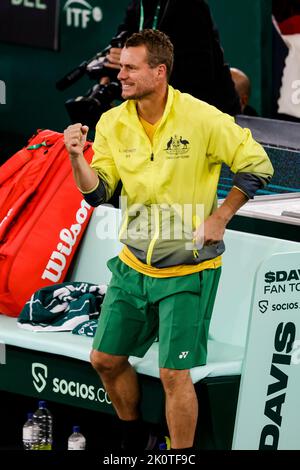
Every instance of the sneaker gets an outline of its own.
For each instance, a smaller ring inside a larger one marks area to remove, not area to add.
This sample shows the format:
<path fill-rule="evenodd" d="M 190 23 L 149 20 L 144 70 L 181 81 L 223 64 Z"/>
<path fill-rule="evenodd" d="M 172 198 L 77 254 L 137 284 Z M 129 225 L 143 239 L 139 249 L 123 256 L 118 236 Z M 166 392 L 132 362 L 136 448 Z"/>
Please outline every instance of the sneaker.
<path fill-rule="evenodd" d="M 158 440 L 159 442 L 158 436 L 153 434 L 150 431 L 147 444 L 145 448 L 145 450 L 154 450 L 158 448 L 157 446 L 159 445 Z"/>
<path fill-rule="evenodd" d="M 159 445 L 159 450 L 162 451 L 170 450 L 171 448 L 171 442 L 169 437 L 164 435 L 162 443 L 161 441 Z"/>
<path fill-rule="evenodd" d="M 128 439 L 123 439 L 121 443 L 121 450 L 124 451 L 134 451 L 134 450 L 143 452 L 144 450 L 146 451 L 157 450 L 158 448 L 159 443 L 159 439 L 157 435 L 150 431 L 149 430 L 148 436 L 148 438 L 146 434 L 144 439 L 133 442 L 126 440 Z M 145 443 L 146 441 L 146 445 L 145 447 Z"/>
<path fill-rule="evenodd" d="M 159 436 L 154 434 L 150 432 L 147 444 L 145 448 L 145 450 L 163 451 L 170 450 L 171 448 L 170 438 L 167 436 Z"/>
<path fill-rule="evenodd" d="M 123 439 L 121 441 L 120 450 L 124 452 L 139 451 L 154 451 L 158 452 L 166 450 L 170 450 L 171 446 L 169 437 L 164 435 L 163 431 L 155 428 L 156 427 L 150 427 L 150 429 L 141 429 L 140 433 L 133 438 L 132 436 L 128 435 L 123 435 Z"/>

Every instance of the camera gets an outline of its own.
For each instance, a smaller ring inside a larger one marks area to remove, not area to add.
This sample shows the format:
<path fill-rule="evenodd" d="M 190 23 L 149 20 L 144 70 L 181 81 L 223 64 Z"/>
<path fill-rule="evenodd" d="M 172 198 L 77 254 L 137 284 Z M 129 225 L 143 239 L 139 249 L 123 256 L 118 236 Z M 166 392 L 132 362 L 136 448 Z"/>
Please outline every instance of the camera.
<path fill-rule="evenodd" d="M 118 99 L 121 99 L 119 82 L 115 81 L 112 81 L 107 84 L 95 84 L 84 96 L 80 96 L 74 99 L 70 99 L 65 102 L 65 105 L 71 120 L 73 123 L 82 122 L 90 127 L 91 129 L 95 127 L 102 113 L 111 108 L 112 102 Z"/>
<path fill-rule="evenodd" d="M 56 89 L 63 90 L 70 86 L 78 80 L 84 75 L 87 74 L 91 80 L 99 80 L 105 76 L 109 77 L 110 82 L 106 84 L 96 84 L 91 88 L 82 96 L 70 99 L 65 102 L 65 105 L 70 118 L 73 123 L 79 122 L 83 122 L 91 128 L 95 127 L 102 113 L 111 108 L 114 101 L 121 100 L 121 89 L 120 82 L 117 80 L 118 70 L 106 67 L 106 55 L 112 47 L 118 48 L 122 48 L 128 36 L 128 31 L 122 31 L 120 34 L 112 38 L 110 44 L 104 49 L 91 59 L 83 62 L 77 67 L 56 83 Z"/>
<path fill-rule="evenodd" d="M 128 36 L 128 32 L 123 30 L 120 34 L 112 38 L 109 46 L 99 53 L 92 59 L 87 63 L 86 68 L 86 72 L 90 78 L 98 80 L 104 76 L 108 76 L 111 80 L 115 80 L 118 72 L 114 69 L 108 68 L 106 66 L 106 55 L 108 51 L 112 48 L 122 48 Z"/>

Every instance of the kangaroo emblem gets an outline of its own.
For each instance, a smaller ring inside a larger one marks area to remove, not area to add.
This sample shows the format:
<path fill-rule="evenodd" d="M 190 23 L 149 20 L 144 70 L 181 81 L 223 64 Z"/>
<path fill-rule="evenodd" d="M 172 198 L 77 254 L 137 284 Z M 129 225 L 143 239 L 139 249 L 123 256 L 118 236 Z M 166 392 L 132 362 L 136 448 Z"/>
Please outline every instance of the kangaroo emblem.
<path fill-rule="evenodd" d="M 173 137 L 171 137 L 169 141 L 167 143 L 167 150 L 169 150 L 172 146 L 173 141 Z"/>
<path fill-rule="evenodd" d="M 174 135 L 170 137 L 166 144 L 166 148 L 164 148 L 168 155 L 167 158 L 187 158 L 189 157 L 188 152 L 189 152 L 190 142 L 186 139 L 184 139 L 181 134 L 180 137 L 176 134 L 174 134 Z"/>

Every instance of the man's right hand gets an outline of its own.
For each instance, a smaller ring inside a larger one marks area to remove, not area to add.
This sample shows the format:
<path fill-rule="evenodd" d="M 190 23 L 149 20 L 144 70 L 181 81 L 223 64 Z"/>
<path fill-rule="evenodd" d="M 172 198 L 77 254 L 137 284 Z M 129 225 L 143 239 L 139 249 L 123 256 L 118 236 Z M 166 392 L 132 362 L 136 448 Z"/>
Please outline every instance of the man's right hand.
<path fill-rule="evenodd" d="M 109 68 L 118 69 L 120 69 L 120 58 L 122 49 L 120 48 L 111 48 L 109 51 L 109 52 L 106 57 L 105 66 Z"/>
<path fill-rule="evenodd" d="M 89 130 L 88 126 L 84 125 L 80 123 L 76 123 L 67 127 L 64 132 L 64 142 L 71 159 L 76 159 L 83 155 L 84 146 L 86 142 L 88 130 Z"/>
<path fill-rule="evenodd" d="M 106 68 L 114 69 L 116 70 L 120 70 L 120 57 L 122 49 L 120 48 L 111 48 L 109 52 L 106 56 L 104 64 Z M 102 76 L 99 82 L 101 85 L 105 85 L 109 84 L 111 80 L 110 80 L 109 76 Z"/>

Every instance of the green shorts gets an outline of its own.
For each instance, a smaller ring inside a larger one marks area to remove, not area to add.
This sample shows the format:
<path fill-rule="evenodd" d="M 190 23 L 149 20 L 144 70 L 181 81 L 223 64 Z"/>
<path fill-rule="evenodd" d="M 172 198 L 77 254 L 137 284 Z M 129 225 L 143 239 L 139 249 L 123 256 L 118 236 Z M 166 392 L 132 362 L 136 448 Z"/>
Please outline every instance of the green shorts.
<path fill-rule="evenodd" d="M 102 307 L 99 322 L 93 344 L 94 349 L 110 354 L 143 357 L 153 342 L 159 337 L 159 368 L 186 369 L 206 364 L 208 331 L 219 279 L 221 272 L 221 268 L 204 270 L 198 273 L 183 276 L 166 278 L 155 278 L 139 273 L 122 262 L 118 256 L 108 261 L 108 266 L 112 273 L 112 277 Z"/>

